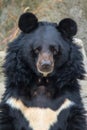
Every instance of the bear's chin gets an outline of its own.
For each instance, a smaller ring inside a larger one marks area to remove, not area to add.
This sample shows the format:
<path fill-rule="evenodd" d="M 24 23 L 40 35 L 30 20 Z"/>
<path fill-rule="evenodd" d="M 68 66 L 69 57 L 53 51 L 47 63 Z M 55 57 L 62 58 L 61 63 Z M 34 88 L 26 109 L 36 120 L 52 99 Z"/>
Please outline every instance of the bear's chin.
<path fill-rule="evenodd" d="M 47 71 L 49 72 L 43 71 L 42 71 L 38 69 L 38 71 L 41 75 L 42 74 L 43 77 L 46 77 L 53 72 L 53 70 Z"/>

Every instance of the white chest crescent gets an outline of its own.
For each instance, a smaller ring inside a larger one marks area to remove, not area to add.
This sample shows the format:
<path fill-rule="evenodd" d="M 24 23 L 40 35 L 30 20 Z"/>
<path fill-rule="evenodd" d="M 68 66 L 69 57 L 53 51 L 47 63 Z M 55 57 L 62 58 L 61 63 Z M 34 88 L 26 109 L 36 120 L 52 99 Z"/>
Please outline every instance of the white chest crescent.
<path fill-rule="evenodd" d="M 14 98 L 9 98 L 6 103 L 13 108 L 21 111 L 24 116 L 29 123 L 29 126 L 34 130 L 49 130 L 52 125 L 57 122 L 58 122 L 58 116 L 62 110 L 63 112 L 63 110 L 68 108 L 70 107 L 75 103 L 73 102 L 68 99 L 65 100 L 58 110 L 55 111 L 49 108 L 45 108 L 31 107 L 27 107 L 23 104 L 21 100 L 17 100 Z"/>

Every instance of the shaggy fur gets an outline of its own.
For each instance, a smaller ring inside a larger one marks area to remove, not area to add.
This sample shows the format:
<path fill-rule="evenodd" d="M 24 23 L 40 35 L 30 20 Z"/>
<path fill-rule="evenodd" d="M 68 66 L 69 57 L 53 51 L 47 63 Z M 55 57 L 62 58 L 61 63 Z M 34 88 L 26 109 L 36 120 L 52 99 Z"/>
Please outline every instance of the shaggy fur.
<path fill-rule="evenodd" d="M 77 33 L 77 27 L 75 22 L 70 19 L 66 19 L 62 21 L 59 25 L 53 23 L 43 22 L 39 22 L 37 27 L 37 22 L 36 17 L 31 14 L 29 15 L 24 14 L 24 17 L 19 20 L 20 25 L 19 27 L 22 31 L 16 40 L 15 40 L 8 45 L 7 55 L 5 59 L 4 67 L 4 71 L 6 78 L 6 89 L 0 107 L 0 130 L 86 130 L 86 127 L 83 104 L 82 103 L 80 93 L 80 86 L 77 79 L 83 79 L 84 75 L 84 70 L 82 61 L 82 55 L 80 51 L 79 52 L 80 47 L 73 43 L 72 40 L 73 36 Z M 53 61 L 54 66 L 53 71 L 44 77 L 43 74 L 39 72 L 36 65 L 38 61 L 39 55 L 42 63 L 43 54 L 44 52 L 49 55 L 50 53 L 51 60 L 53 57 Z M 25 26 L 27 18 L 30 25 L 32 24 L 32 29 L 28 30 L 28 22 Z M 21 23 L 23 18 L 25 21 L 22 25 Z M 29 17 L 33 17 L 30 22 L 29 21 Z M 36 20 L 35 21 L 32 22 L 32 20 Z M 34 27 L 32 23 L 33 23 L 34 22 Z M 34 115 L 31 113 L 34 112 Z"/>

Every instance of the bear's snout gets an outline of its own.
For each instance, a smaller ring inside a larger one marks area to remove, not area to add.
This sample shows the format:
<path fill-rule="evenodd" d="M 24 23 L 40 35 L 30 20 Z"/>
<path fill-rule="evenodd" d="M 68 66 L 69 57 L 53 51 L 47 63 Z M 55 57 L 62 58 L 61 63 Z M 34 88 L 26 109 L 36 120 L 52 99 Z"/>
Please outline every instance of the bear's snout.
<path fill-rule="evenodd" d="M 46 53 L 41 53 L 43 54 L 39 54 L 37 62 L 37 68 L 38 72 L 42 73 L 45 78 L 49 73 L 51 73 L 53 71 L 54 67 L 54 62 L 52 54 Z"/>
<path fill-rule="evenodd" d="M 49 60 L 42 60 L 41 62 L 41 66 L 43 70 L 48 70 L 51 66 L 51 61 Z"/>

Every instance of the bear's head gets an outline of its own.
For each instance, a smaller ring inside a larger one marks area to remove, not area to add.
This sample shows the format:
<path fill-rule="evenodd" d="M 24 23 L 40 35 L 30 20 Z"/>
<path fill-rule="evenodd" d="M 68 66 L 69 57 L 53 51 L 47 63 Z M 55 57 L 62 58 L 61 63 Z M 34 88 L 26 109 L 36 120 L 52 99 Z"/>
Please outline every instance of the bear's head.
<path fill-rule="evenodd" d="M 77 25 L 75 21 L 69 18 L 64 19 L 59 22 L 59 24 L 55 23 L 45 22 L 39 22 L 37 18 L 34 14 L 30 13 L 25 13 L 20 16 L 18 24 L 19 27 L 22 32 L 21 33 L 16 40 L 9 44 L 7 58 L 6 56 L 5 68 L 5 72 L 7 77 L 9 77 L 10 82 L 19 82 L 23 84 L 24 82 L 27 86 L 28 82 L 34 77 L 31 75 L 35 75 L 35 77 L 54 77 L 58 80 L 56 81 L 62 84 L 65 82 L 72 81 L 76 79 L 80 79 L 83 78 L 84 71 L 83 66 L 82 60 L 82 56 L 80 51 L 78 45 L 74 44 L 73 41 L 73 37 L 77 32 Z"/>
<path fill-rule="evenodd" d="M 52 23 L 42 22 L 38 22 L 36 16 L 30 13 L 26 13 L 22 15 L 21 16 L 19 20 L 19 27 L 25 35 L 21 42 L 22 42 L 23 46 L 22 51 L 23 57 L 25 61 L 29 65 L 31 69 L 38 74 L 42 74 L 43 76 L 47 76 L 51 74 L 55 73 L 56 69 L 58 69 L 62 66 L 68 61 L 69 61 L 69 57 L 71 49 L 70 46 L 70 39 L 75 35 L 77 31 L 77 27 L 76 23 L 72 20 L 67 18 L 67 19 L 62 20 L 59 24 L 59 25 Z M 24 39 L 26 40 L 23 40 Z"/>

